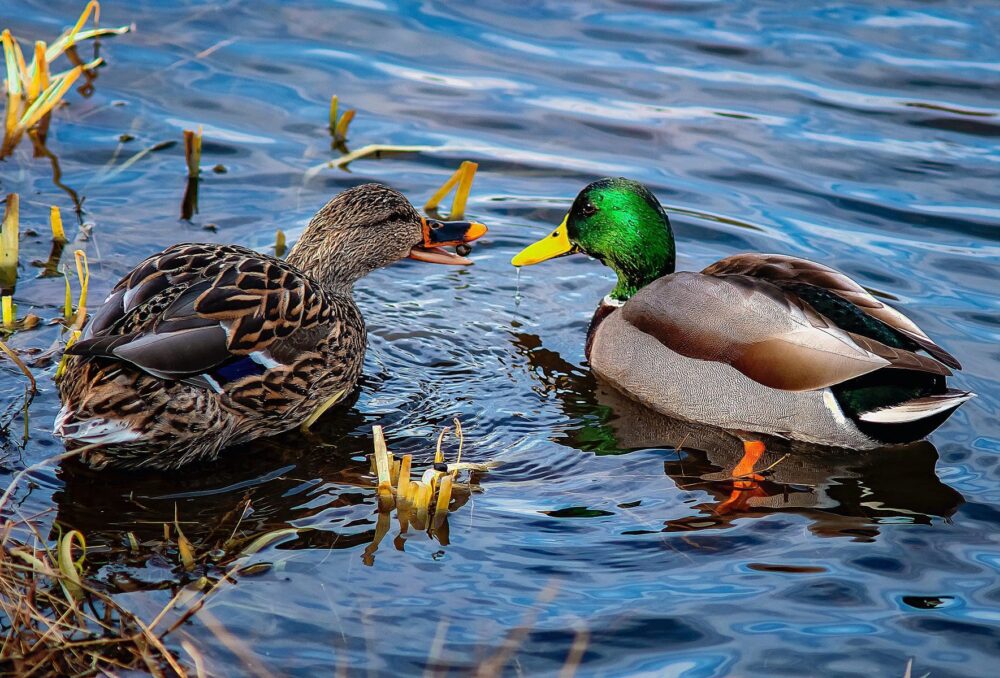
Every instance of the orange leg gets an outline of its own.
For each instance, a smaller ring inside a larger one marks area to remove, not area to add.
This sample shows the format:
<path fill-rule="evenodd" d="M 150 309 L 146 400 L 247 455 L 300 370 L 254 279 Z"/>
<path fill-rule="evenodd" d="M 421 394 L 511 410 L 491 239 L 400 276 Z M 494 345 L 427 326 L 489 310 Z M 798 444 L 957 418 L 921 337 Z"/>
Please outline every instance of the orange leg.
<path fill-rule="evenodd" d="M 759 483 L 764 477 L 753 472 L 754 468 L 766 450 L 765 445 L 759 441 L 744 441 L 744 454 L 732 471 L 733 487 L 729 498 L 717 506 L 716 513 L 721 514 L 737 511 L 745 510 L 751 497 L 764 496 L 764 490 L 760 487 Z"/>

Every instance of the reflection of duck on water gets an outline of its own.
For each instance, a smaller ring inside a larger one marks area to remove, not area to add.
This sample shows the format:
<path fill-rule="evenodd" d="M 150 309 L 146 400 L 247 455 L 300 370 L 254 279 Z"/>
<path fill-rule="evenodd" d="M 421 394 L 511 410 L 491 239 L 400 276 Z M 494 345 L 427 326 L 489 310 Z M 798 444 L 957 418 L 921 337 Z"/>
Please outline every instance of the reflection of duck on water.
<path fill-rule="evenodd" d="M 766 446 L 746 445 L 736 433 L 677 420 L 655 413 L 606 385 L 544 347 L 536 335 L 514 335 L 514 346 L 525 356 L 540 379 L 542 391 L 557 396 L 566 414 L 580 423 L 579 428 L 568 430 L 560 443 L 599 454 L 621 454 L 640 449 L 665 448 L 676 450 L 664 459 L 664 471 L 681 490 L 708 492 L 712 499 L 693 506 L 699 513 L 666 523 L 663 532 L 726 528 L 736 519 L 766 515 L 776 512 L 795 512 L 809 517 L 814 533 L 830 536 L 853 536 L 864 540 L 878 535 L 878 524 L 889 520 L 928 523 L 934 517 L 948 517 L 964 502 L 961 494 L 939 480 L 934 470 L 938 455 L 932 443 L 924 442 L 863 452 L 852 452 L 766 437 Z"/>

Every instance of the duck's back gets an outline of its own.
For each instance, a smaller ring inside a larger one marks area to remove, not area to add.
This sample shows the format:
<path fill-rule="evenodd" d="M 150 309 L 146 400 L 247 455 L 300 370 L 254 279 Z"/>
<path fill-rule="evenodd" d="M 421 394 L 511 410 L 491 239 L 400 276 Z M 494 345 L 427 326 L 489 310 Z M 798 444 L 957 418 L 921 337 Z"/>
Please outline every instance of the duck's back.
<path fill-rule="evenodd" d="M 272 433 L 295 426 L 315 408 L 318 401 L 334 392 L 351 390 L 360 374 L 365 342 L 364 323 L 350 297 L 327 294 L 313 279 L 283 261 L 234 245 L 180 244 L 149 258 L 122 279 L 88 324 L 81 339 L 66 352 L 72 356 L 59 386 L 64 403 L 55 432 L 74 443 L 113 445 L 135 465 L 181 465 L 189 456 L 170 458 L 171 450 L 209 457 L 224 446 L 266 431 Z M 154 460 L 147 451 L 165 447 Z M 192 444 L 191 435 L 201 436 L 205 443 Z M 117 452 L 108 448 L 101 453 L 112 456 Z"/>

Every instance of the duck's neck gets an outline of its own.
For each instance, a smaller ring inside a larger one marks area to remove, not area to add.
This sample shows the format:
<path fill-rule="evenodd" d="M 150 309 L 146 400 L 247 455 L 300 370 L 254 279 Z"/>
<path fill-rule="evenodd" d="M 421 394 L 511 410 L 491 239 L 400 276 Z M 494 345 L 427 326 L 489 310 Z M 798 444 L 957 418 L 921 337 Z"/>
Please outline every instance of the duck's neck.
<path fill-rule="evenodd" d="M 616 252 L 614 256 L 606 259 L 605 263 L 615 271 L 618 278 L 617 283 L 608 296 L 613 300 L 621 302 L 626 301 L 642 288 L 657 279 L 675 271 L 675 258 L 673 238 L 667 226 L 666 238 L 658 238 L 652 241 L 644 240 L 641 245 Z"/>
<path fill-rule="evenodd" d="M 300 238 L 287 256 L 286 261 L 313 278 L 330 294 L 352 296 L 354 283 L 370 271 L 358 269 L 359 258 L 353 255 L 353 249 L 340 246 L 328 239 L 324 241 L 310 233 L 311 225 Z M 326 244 L 320 246 L 321 241 Z"/>

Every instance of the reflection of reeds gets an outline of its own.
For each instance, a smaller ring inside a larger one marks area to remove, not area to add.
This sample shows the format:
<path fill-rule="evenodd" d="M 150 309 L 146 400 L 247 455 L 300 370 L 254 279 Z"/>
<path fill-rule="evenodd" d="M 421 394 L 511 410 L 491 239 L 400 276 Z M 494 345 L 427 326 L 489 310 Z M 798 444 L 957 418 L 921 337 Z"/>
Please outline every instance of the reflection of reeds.
<path fill-rule="evenodd" d="M 48 116 L 82 74 L 89 74 L 104 62 L 99 58 L 84 64 L 74 52 L 70 60 L 76 64 L 72 69 L 56 74 L 50 74 L 51 64 L 61 55 L 71 52 L 79 41 L 105 36 L 119 35 L 128 31 L 129 27 L 81 30 L 93 12 L 96 25 L 99 15 L 100 7 L 97 0 L 91 0 L 72 29 L 63 34 L 51 46 L 40 40 L 34 44 L 32 63 L 26 64 L 20 44 L 6 28 L 1 35 L 6 71 L 6 111 L 4 117 L 3 141 L 0 145 L 0 159 L 10 154 L 25 134 L 37 130 L 43 136 L 48 124 Z"/>

